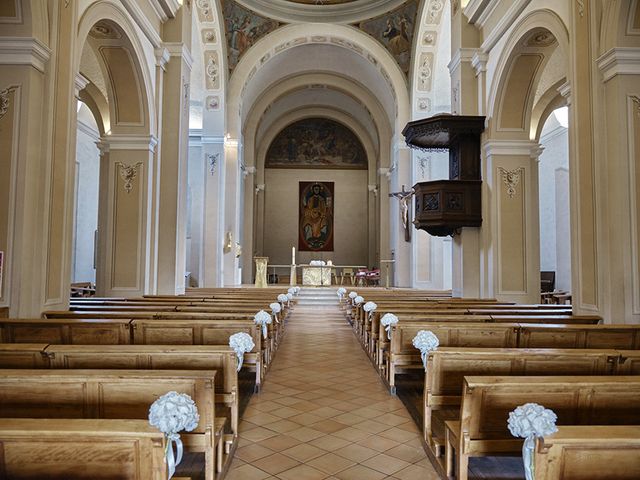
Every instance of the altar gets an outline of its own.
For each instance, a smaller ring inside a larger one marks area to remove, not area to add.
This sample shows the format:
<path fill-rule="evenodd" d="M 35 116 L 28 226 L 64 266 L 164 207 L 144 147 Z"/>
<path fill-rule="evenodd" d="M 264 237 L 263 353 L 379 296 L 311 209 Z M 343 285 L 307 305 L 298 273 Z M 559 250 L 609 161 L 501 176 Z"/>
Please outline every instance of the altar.
<path fill-rule="evenodd" d="M 302 268 L 302 281 L 303 285 L 312 286 L 331 286 L 331 278 L 333 266 L 329 265 L 320 266 L 304 265 Z"/>

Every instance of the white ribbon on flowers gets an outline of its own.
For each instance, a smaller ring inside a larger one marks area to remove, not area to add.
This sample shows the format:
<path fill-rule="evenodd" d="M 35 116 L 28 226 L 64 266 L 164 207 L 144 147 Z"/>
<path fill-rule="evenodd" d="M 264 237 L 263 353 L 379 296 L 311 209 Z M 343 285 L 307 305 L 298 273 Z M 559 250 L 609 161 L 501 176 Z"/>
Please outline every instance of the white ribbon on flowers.
<path fill-rule="evenodd" d="M 363 307 L 363 310 L 368 313 L 369 320 L 377 308 L 377 304 L 371 301 L 368 302 L 367 301 Z"/>
<path fill-rule="evenodd" d="M 200 418 L 195 403 L 189 395 L 171 391 L 161 396 L 150 406 L 148 419 L 151 425 L 157 428 L 164 434 L 167 441 L 165 457 L 168 467 L 168 477 L 170 480 L 175 473 L 176 467 L 182 460 L 183 452 L 183 445 L 180 437 L 179 432 L 184 430 L 188 432 L 193 430 L 197 427 Z M 174 455 L 174 443 L 176 448 L 176 452 Z"/>
<path fill-rule="evenodd" d="M 439 341 L 436 335 L 430 331 L 424 330 L 420 330 L 414 338 L 412 342 L 414 347 L 420 350 L 422 359 L 423 365 L 426 371 L 427 365 L 427 357 L 429 352 L 436 350 L 439 345 Z"/>
<path fill-rule="evenodd" d="M 238 363 L 237 370 L 238 372 L 242 369 L 244 354 L 250 352 L 256 346 L 251 336 L 245 332 L 239 332 L 234 334 L 229 337 L 229 345 L 235 352 L 238 358 Z"/>
<path fill-rule="evenodd" d="M 523 446 L 523 457 L 526 480 L 534 480 L 535 469 L 534 456 L 535 442 L 536 438 L 542 438 L 557 432 L 558 430 L 556 426 L 557 416 L 553 411 L 535 403 L 528 403 L 517 407 L 514 411 L 510 412 L 508 420 L 508 428 L 513 436 L 525 439 Z"/>
<path fill-rule="evenodd" d="M 337 290 L 337 294 L 340 300 L 341 301 L 346 293 L 347 292 L 345 288 L 343 287 L 341 287 Z"/>
<path fill-rule="evenodd" d="M 387 334 L 388 339 L 391 340 L 391 332 L 392 326 L 396 325 L 399 321 L 398 317 L 395 315 L 391 313 L 386 313 L 380 320 L 381 324 L 385 327 Z"/>
<path fill-rule="evenodd" d="M 270 314 L 263 310 L 260 310 L 254 317 L 254 322 L 258 325 L 262 327 L 262 332 L 265 339 L 267 338 L 268 334 L 267 328 L 267 324 L 272 324 L 272 318 Z"/>

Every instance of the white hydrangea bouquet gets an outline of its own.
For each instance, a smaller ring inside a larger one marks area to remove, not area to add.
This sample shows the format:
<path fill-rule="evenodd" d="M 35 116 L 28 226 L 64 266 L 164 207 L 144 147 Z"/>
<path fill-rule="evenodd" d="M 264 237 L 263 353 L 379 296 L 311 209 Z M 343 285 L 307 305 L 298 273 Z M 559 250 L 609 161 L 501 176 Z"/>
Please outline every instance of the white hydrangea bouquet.
<path fill-rule="evenodd" d="M 269 306 L 271 309 L 274 316 L 276 322 L 279 323 L 278 315 L 281 311 L 282 307 L 281 307 L 280 303 L 276 302 L 269 304 Z"/>
<path fill-rule="evenodd" d="M 234 334 L 229 337 L 229 345 L 235 352 L 238 358 L 238 364 L 237 369 L 238 373 L 241 370 L 243 362 L 244 354 L 252 351 L 255 346 L 255 344 L 251 336 L 245 332 L 239 332 Z"/>
<path fill-rule="evenodd" d="M 387 332 L 387 338 L 391 341 L 391 330 L 393 326 L 398 324 L 399 320 L 397 316 L 391 313 L 386 313 L 380 320 L 381 324 L 385 327 L 385 331 Z"/>
<path fill-rule="evenodd" d="M 272 323 L 272 316 L 264 310 L 260 310 L 254 317 L 254 322 L 262 328 L 263 337 L 266 339 L 268 335 L 267 325 Z"/>
<path fill-rule="evenodd" d="M 177 465 L 181 462 L 183 454 L 183 445 L 179 434 L 182 430 L 189 432 L 194 430 L 197 426 L 200 419 L 196 405 L 189 395 L 170 391 L 157 399 L 151 406 L 149 410 L 149 423 L 160 430 L 164 434 L 167 441 L 165 456 L 168 467 L 168 477 L 169 479 L 174 475 Z M 175 455 L 173 448 L 174 443 L 176 447 Z"/>
<path fill-rule="evenodd" d="M 526 480 L 534 480 L 535 467 L 534 458 L 535 440 L 552 434 L 558 431 L 556 426 L 557 416 L 553 411 L 535 403 L 528 403 L 518 407 L 509 414 L 508 423 L 509 430 L 513 436 L 525 439 L 523 446 L 523 457 Z"/>
<path fill-rule="evenodd" d="M 413 346 L 421 352 L 421 356 L 424 367 L 426 371 L 427 365 L 427 361 L 428 353 L 437 349 L 439 345 L 439 341 L 437 337 L 433 332 L 426 330 L 420 330 L 414 338 L 412 342 Z"/>
<path fill-rule="evenodd" d="M 344 287 L 339 287 L 337 291 L 337 296 L 338 296 L 340 301 L 342 301 L 343 298 L 347 291 Z"/>
<path fill-rule="evenodd" d="M 363 309 L 368 315 L 369 320 L 377 308 L 377 304 L 371 301 L 367 301 L 363 307 Z"/>

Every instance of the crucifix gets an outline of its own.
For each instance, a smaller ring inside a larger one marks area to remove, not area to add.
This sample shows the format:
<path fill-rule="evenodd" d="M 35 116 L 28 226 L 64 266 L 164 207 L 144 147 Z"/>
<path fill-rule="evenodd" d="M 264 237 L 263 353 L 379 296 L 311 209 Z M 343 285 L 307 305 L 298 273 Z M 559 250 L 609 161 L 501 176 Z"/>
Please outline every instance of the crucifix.
<path fill-rule="evenodd" d="M 411 242 L 411 232 L 410 209 L 409 202 L 414 193 L 413 189 L 409 190 L 405 190 L 405 185 L 402 185 L 402 191 L 398 192 L 390 193 L 389 197 L 397 198 L 400 202 L 400 216 L 402 224 L 404 228 L 406 242 Z"/>

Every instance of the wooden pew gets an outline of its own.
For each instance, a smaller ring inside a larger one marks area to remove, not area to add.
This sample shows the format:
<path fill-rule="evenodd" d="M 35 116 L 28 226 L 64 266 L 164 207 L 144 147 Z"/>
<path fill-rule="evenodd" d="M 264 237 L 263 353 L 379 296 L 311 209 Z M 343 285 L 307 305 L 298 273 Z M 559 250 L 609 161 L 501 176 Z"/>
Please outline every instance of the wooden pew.
<path fill-rule="evenodd" d="M 449 475 L 453 474 L 452 467 L 453 453 L 455 449 L 458 480 L 468 480 L 468 459 L 473 456 L 485 456 L 520 452 L 523 440 L 514 438 L 507 429 L 508 414 L 518 406 L 530 402 L 537 403 L 554 411 L 558 417 L 557 425 L 640 425 L 640 376 L 591 376 L 587 377 L 569 376 L 537 377 L 533 376 L 489 377 L 469 376 L 465 378 L 459 421 L 446 421 L 446 443 L 445 464 Z"/>
<path fill-rule="evenodd" d="M 536 477 L 548 480 L 604 480 L 608 479 L 625 480 L 637 480 L 640 476 L 640 426 L 561 426 L 556 433 L 545 438 L 537 440 L 534 456 Z"/>
<path fill-rule="evenodd" d="M 401 322 L 392 328 L 392 338 L 389 351 L 384 354 L 384 373 L 392 391 L 395 391 L 395 374 L 423 368 L 419 351 L 413 347 L 412 341 L 419 330 L 430 330 L 438 337 L 441 346 L 495 348 L 552 348 L 575 349 L 640 350 L 640 325 L 571 325 L 496 323 L 417 323 Z"/>
<path fill-rule="evenodd" d="M 49 368 L 50 364 L 48 359 L 45 355 L 44 352 L 48 344 L 22 344 L 0 343 L 0 368 L 23 368 L 28 369 L 45 368 Z"/>
<path fill-rule="evenodd" d="M 112 479 L 135 480 L 166 480 L 167 472 L 164 435 L 144 420 L 30 419 L 10 419 L 0 418 L 0 478 L 8 480 L 23 480 L 44 479 L 57 480 Z"/>
<path fill-rule="evenodd" d="M 216 449 L 219 468 L 222 461 L 222 433 L 225 422 L 215 418 L 214 393 L 215 371 L 171 370 L 46 370 L 6 369 L 0 371 L 0 418 L 40 418 L 147 419 L 150 405 L 160 396 L 170 391 L 189 394 L 196 403 L 200 417 L 200 423 L 193 432 L 180 433 L 186 451 L 205 452 L 205 471 L 207 480 L 213 480 L 216 469 Z"/>
<path fill-rule="evenodd" d="M 450 347 L 441 347 L 429 354 L 424 379 L 424 386 L 422 400 L 423 424 L 423 432 L 425 440 L 436 456 L 440 456 L 440 448 L 444 443 L 444 421 L 459 419 L 464 376 L 497 375 L 534 376 L 555 375 L 626 375 L 628 370 L 620 360 L 623 356 L 631 361 L 640 361 L 640 351 L 561 349 L 502 349 Z"/>
<path fill-rule="evenodd" d="M 130 319 L 97 318 L 90 319 L 0 319 L 0 338 L 3 343 L 39 343 L 84 344 L 131 344 Z"/>

